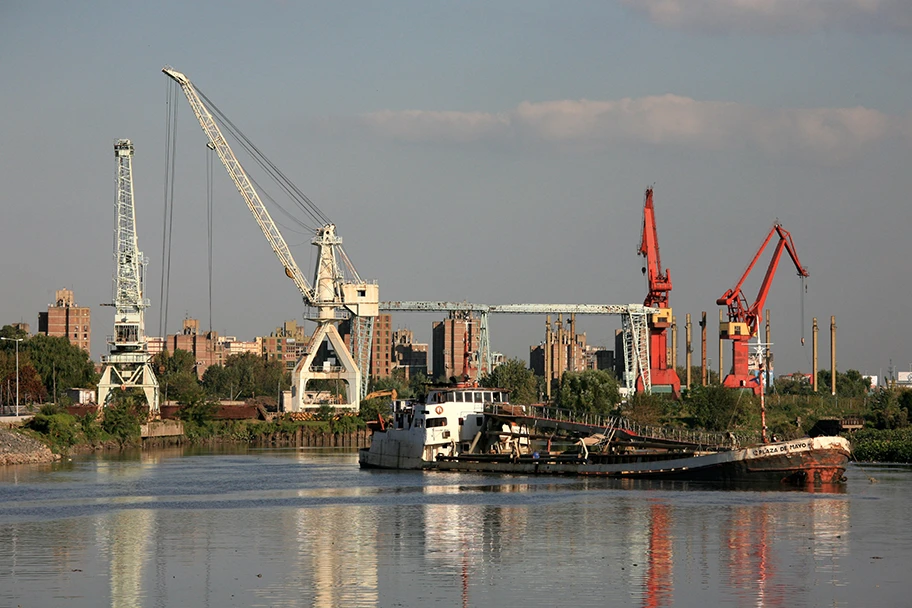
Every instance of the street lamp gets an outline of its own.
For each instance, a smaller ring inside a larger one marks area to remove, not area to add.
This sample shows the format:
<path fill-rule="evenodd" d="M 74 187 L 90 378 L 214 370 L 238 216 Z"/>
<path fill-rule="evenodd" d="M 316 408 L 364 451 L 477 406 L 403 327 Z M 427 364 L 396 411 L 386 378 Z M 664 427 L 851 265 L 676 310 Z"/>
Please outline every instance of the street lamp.
<path fill-rule="evenodd" d="M 16 344 L 16 378 L 17 382 L 16 387 L 16 416 L 19 417 L 19 344 L 24 338 L 14 338 L 0 337 L 0 340 L 9 341 L 14 341 Z"/>

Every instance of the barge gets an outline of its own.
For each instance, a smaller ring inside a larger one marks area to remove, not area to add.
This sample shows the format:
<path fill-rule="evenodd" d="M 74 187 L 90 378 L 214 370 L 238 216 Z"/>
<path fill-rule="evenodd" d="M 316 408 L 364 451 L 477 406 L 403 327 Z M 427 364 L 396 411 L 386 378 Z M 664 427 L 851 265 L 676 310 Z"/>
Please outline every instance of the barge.
<path fill-rule="evenodd" d="M 564 411 L 542 406 L 510 405 L 506 390 L 460 385 L 431 388 L 424 403 L 394 402 L 393 420 L 375 427 L 370 448 L 361 449 L 358 460 L 362 468 L 408 469 L 519 474 L 573 475 L 684 480 L 729 483 L 771 483 L 803 486 L 841 484 L 850 455 L 850 443 L 841 436 L 823 436 L 739 445 L 733 434 L 638 428 L 619 417 L 605 419 L 573 416 Z"/>

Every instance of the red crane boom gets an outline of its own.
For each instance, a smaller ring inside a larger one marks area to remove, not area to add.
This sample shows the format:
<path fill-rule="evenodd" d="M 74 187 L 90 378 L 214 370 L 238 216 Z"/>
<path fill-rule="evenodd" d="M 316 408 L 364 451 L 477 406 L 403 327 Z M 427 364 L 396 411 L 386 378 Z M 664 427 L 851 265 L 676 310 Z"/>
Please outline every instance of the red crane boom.
<path fill-rule="evenodd" d="M 762 317 L 762 311 L 783 250 L 787 251 L 801 277 L 809 277 L 808 271 L 800 262 L 790 233 L 776 222 L 735 287 L 727 291 L 717 300 L 717 304 L 728 307 L 728 321 L 720 324 L 720 337 L 732 340 L 732 371 L 724 378 L 723 385 L 732 388 L 751 388 L 758 395 L 761 388 L 756 378 L 750 375 L 749 364 L 749 340 L 758 333 Z M 778 235 L 779 239 L 754 303 L 750 305 L 742 290 L 743 284 L 774 235 Z"/>
<path fill-rule="evenodd" d="M 672 323 L 672 310 L 669 306 L 669 293 L 672 288 L 669 270 L 662 270 L 658 241 L 652 188 L 648 188 L 645 193 L 642 236 L 638 253 L 645 257 L 646 263 L 643 269 L 648 281 L 648 293 L 643 305 L 662 309 L 661 313 L 653 314 L 649 324 L 650 344 L 650 375 L 653 392 L 670 392 L 674 399 L 680 397 L 680 380 L 675 369 L 669 367 L 667 346 L 668 330 Z"/>

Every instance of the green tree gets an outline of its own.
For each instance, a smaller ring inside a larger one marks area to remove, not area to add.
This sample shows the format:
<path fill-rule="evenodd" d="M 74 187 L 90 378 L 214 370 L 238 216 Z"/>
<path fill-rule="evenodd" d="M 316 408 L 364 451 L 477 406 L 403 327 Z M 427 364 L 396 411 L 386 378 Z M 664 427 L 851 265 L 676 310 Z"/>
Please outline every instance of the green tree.
<path fill-rule="evenodd" d="M 677 404 L 666 395 L 637 393 L 629 401 L 624 412 L 626 417 L 640 424 L 658 426 L 664 424 L 672 413 L 677 408 Z"/>
<path fill-rule="evenodd" d="M 38 373 L 48 393 L 57 401 L 70 388 L 94 388 L 97 384 L 98 377 L 95 372 L 94 365 L 87 352 L 72 344 L 64 337 L 56 337 L 37 334 L 20 344 L 20 370 L 23 366 L 22 355 L 27 356 L 30 363 Z"/>
<path fill-rule="evenodd" d="M 839 397 L 863 397 L 870 391 L 871 387 L 870 378 L 863 376 L 858 370 L 850 369 L 843 373 L 837 370 L 836 377 L 836 392 Z M 831 382 L 832 377 L 830 370 L 820 370 L 818 373 L 818 392 L 830 392 Z"/>
<path fill-rule="evenodd" d="M 177 349 L 173 353 L 164 350 L 153 357 L 152 366 L 157 375 L 163 398 L 172 401 L 180 401 L 184 396 L 193 392 L 199 384 L 195 370 L 196 362 L 192 353 L 181 349 Z"/>
<path fill-rule="evenodd" d="M 518 359 L 511 359 L 495 368 L 491 373 L 484 376 L 481 380 L 480 384 L 485 387 L 492 388 L 502 388 L 510 391 L 510 402 L 517 404 L 530 404 L 538 402 L 540 397 L 538 380 L 532 371 L 526 367 L 524 363 Z"/>
<path fill-rule="evenodd" d="M 908 411 L 901 407 L 897 392 L 891 389 L 881 388 L 872 395 L 870 402 L 870 412 L 867 417 L 876 429 L 895 429 L 907 426 L 909 422 Z"/>
<path fill-rule="evenodd" d="M 200 427 L 204 426 L 213 420 L 219 406 L 218 402 L 212 400 L 200 386 L 197 386 L 193 389 L 189 390 L 184 394 L 179 402 L 179 416 L 182 421 L 194 424 Z"/>
<path fill-rule="evenodd" d="M 697 426 L 714 431 L 726 431 L 737 428 L 748 420 L 748 409 L 753 403 L 753 397 L 747 395 L 742 391 L 731 389 L 718 385 L 704 387 L 700 386 L 694 388 L 685 395 L 684 402 L 692 415 Z"/>
<path fill-rule="evenodd" d="M 143 391 L 135 388 L 124 391 L 114 391 L 109 403 L 104 409 L 104 417 L 102 423 L 103 430 L 113 437 L 121 447 L 139 440 L 141 435 L 141 425 L 148 420 L 148 408 Z"/>
<path fill-rule="evenodd" d="M 604 370 L 588 370 L 580 372 L 565 372 L 562 376 L 557 394 L 556 406 L 580 413 L 585 413 L 599 415 L 610 415 L 620 400 L 620 395 L 617 381 L 611 373 Z"/>

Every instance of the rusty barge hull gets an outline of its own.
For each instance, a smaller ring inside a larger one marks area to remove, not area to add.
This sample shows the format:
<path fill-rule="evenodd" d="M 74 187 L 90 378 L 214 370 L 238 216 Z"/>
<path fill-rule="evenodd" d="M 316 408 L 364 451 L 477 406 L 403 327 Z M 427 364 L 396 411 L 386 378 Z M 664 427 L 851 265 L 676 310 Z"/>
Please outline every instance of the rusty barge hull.
<path fill-rule="evenodd" d="M 844 482 L 844 474 L 850 454 L 849 442 L 841 437 L 817 437 L 754 446 L 740 449 L 687 454 L 622 454 L 618 455 L 591 453 L 587 458 L 559 456 L 523 456 L 519 458 L 498 455 L 464 454 L 456 457 L 442 458 L 436 463 L 436 470 L 449 471 L 541 475 L 568 475 L 663 479 L 727 483 L 749 483 L 803 485 L 837 484 Z"/>

